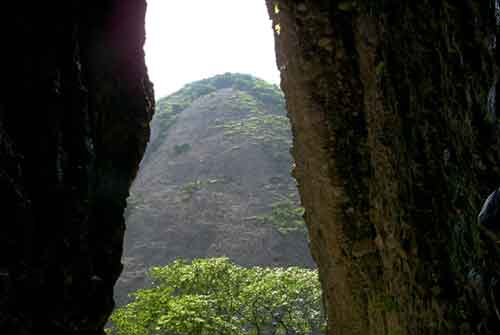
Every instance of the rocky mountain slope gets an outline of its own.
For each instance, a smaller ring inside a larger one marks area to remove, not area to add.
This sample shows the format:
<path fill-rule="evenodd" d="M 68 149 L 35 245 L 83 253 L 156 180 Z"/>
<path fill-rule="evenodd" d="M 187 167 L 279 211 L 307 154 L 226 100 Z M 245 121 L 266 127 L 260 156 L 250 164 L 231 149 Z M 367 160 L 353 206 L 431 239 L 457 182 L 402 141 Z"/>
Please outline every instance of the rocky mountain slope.
<path fill-rule="evenodd" d="M 225 74 L 188 85 L 178 92 L 158 102 L 157 112 L 152 124 L 152 136 L 138 175 L 132 187 L 126 214 L 127 228 L 123 260 L 125 269 L 116 287 L 118 302 L 124 302 L 126 292 L 148 284 L 145 272 L 151 265 L 164 265 L 177 258 L 190 258 L 220 256 L 225 255 L 241 265 L 288 265 L 313 266 L 307 243 L 307 235 L 295 181 L 290 174 L 293 163 L 289 150 L 291 143 L 291 131 L 285 111 L 282 93 L 277 87 L 247 75 Z"/>

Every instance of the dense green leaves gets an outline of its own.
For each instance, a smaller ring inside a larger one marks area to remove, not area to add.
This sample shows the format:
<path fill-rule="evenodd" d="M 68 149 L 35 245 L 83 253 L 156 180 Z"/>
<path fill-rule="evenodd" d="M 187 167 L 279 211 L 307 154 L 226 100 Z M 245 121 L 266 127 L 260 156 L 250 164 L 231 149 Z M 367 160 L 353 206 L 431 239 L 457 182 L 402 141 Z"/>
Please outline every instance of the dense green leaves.
<path fill-rule="evenodd" d="M 189 263 L 185 261 L 176 261 L 165 267 L 157 267 L 150 270 L 154 288 L 138 290 L 135 294 L 135 301 L 115 311 L 111 318 L 113 329 L 108 331 L 118 335 L 206 335 L 210 334 L 233 335 L 255 335 L 320 334 L 325 322 L 321 307 L 321 294 L 316 270 L 293 268 L 243 268 L 232 263 L 226 258 L 197 259 Z"/>

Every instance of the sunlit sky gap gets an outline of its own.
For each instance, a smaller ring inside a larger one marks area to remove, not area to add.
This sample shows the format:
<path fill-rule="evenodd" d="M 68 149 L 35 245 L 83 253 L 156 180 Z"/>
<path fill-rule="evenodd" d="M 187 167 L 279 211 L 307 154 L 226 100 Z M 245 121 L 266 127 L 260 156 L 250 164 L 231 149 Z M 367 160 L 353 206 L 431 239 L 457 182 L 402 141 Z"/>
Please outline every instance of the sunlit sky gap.
<path fill-rule="evenodd" d="M 268 16 L 264 0 L 217 0 L 213 1 L 199 0 L 148 0 L 145 54 L 150 77 L 154 84 L 156 98 L 163 97 L 176 91 L 187 83 L 227 72 L 248 73 L 279 85 L 279 73 L 276 66 L 274 50 L 274 40 L 272 26 Z"/>

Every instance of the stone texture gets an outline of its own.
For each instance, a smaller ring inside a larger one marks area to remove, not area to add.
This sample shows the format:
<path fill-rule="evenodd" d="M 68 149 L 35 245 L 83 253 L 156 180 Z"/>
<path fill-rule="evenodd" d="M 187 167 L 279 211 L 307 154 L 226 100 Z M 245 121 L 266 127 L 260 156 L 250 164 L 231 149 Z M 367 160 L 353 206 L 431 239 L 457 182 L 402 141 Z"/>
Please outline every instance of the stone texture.
<path fill-rule="evenodd" d="M 0 226 L 0 334 L 102 334 L 102 328 L 113 306 L 112 288 L 121 270 L 120 262 L 124 224 L 122 214 L 129 186 L 134 176 L 149 135 L 148 123 L 152 115 L 153 101 L 152 88 L 147 77 L 143 56 L 145 2 L 138 0 L 116 1 L 92 1 L 14 2 L 3 8 L 0 17 L 2 48 L 0 63 L 2 76 L 0 90 L 0 197 L 2 212 Z"/>
<path fill-rule="evenodd" d="M 311 236 L 313 253 L 320 269 L 331 334 L 493 334 L 498 327 L 498 235 L 475 221 L 485 198 L 500 182 L 496 94 L 498 74 L 494 1 L 482 0 L 440 1 L 359 1 L 267 0 L 277 36 L 277 54 L 295 137 L 296 170 Z M 0 13 L 0 74 L 0 204 L 0 334 L 102 334 L 102 327 L 112 306 L 112 287 L 119 273 L 125 198 L 146 143 L 153 102 L 141 49 L 144 37 L 144 0 L 56 1 L 42 2 L 7 2 Z"/>
<path fill-rule="evenodd" d="M 154 266 L 163 266 L 179 258 L 188 260 L 209 257 L 228 257 L 232 262 L 244 266 L 296 266 L 312 268 L 314 264 L 309 250 L 307 232 L 299 214 L 294 214 L 293 209 L 300 206 L 296 182 L 289 174 L 293 163 L 289 150 L 292 138 L 282 96 L 270 85 L 250 76 L 235 74 L 225 74 L 189 84 L 185 88 L 171 96 L 157 100 L 157 111 L 151 123 L 151 140 L 135 180 L 131 187 L 125 216 L 127 228 L 124 241 L 123 272 L 115 287 L 115 299 L 118 306 L 130 302 L 130 294 L 138 289 L 152 285 L 147 271 Z M 177 107 L 175 116 L 165 123 L 166 106 L 190 96 L 205 82 L 220 84 L 209 93 L 203 93 L 182 107 Z M 279 229 L 278 223 L 288 224 Z M 263 86 L 259 89 L 255 88 L 257 84 Z M 266 97 L 265 102 L 258 97 Z"/>
<path fill-rule="evenodd" d="M 496 239 L 477 224 L 476 217 L 485 198 L 500 183 L 498 132 L 494 102 L 497 67 L 495 63 L 495 22 L 494 3 L 489 1 L 434 2 L 362 1 L 358 2 L 267 0 L 269 11 L 276 33 L 277 60 L 295 137 L 294 150 L 297 177 L 309 227 L 313 255 L 319 267 L 329 321 L 329 334 L 493 334 L 498 324 L 495 302 L 500 292 L 496 283 L 498 256 L 489 242 Z"/>

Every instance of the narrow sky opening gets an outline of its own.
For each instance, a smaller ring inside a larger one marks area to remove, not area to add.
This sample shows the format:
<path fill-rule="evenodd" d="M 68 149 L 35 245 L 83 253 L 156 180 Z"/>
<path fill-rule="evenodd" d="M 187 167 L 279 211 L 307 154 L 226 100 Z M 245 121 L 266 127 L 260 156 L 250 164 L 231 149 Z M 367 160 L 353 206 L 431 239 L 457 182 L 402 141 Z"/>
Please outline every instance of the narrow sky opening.
<path fill-rule="evenodd" d="M 187 83 L 227 72 L 246 73 L 279 85 L 279 72 L 276 67 L 273 31 L 264 0 L 218 0 L 214 1 L 194 0 L 148 0 L 145 53 L 150 77 L 154 84 L 156 99 L 175 92 Z"/>

